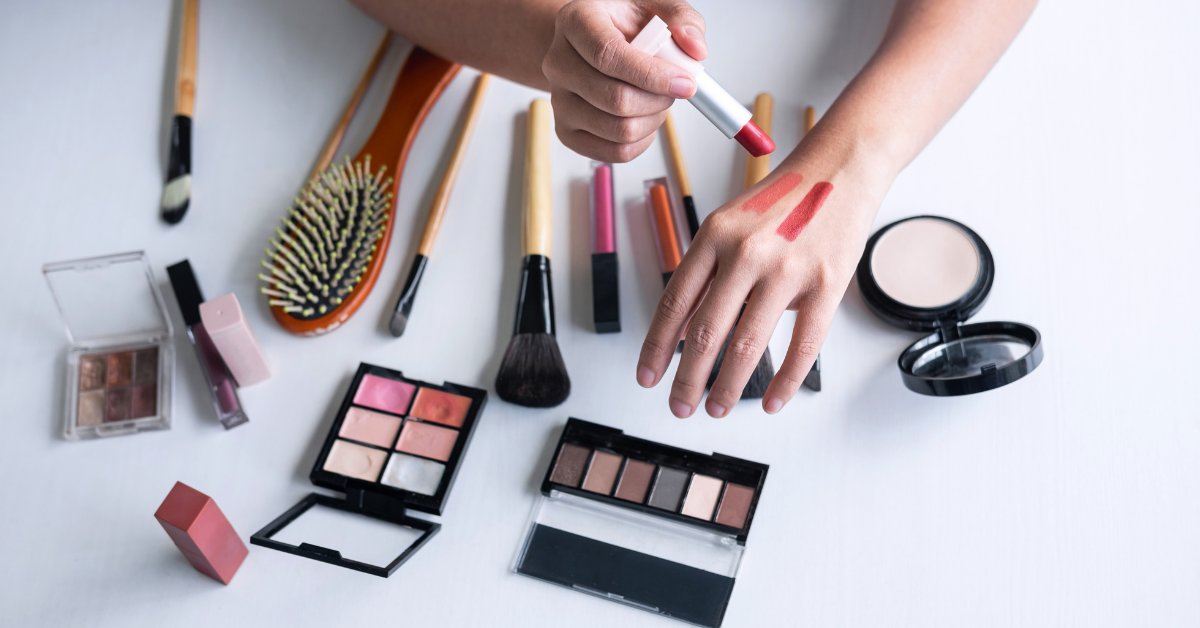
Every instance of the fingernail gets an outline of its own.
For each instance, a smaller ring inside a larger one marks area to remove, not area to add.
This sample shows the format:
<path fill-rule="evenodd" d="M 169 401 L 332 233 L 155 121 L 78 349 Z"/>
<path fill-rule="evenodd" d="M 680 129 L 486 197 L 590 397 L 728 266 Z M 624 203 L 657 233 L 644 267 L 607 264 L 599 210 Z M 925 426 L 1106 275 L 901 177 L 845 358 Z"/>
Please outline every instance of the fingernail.
<path fill-rule="evenodd" d="M 670 95 L 676 98 L 685 99 L 693 95 L 694 87 L 694 83 L 690 78 L 682 77 L 677 77 L 671 80 L 669 91 Z"/>
<path fill-rule="evenodd" d="M 778 398 L 769 398 L 764 405 L 765 411 L 769 414 L 776 414 L 782 409 L 783 401 Z"/>
<path fill-rule="evenodd" d="M 686 418 L 690 416 L 692 412 L 692 407 L 685 403 L 671 399 L 670 404 L 671 411 L 679 418 Z"/>
<path fill-rule="evenodd" d="M 687 36 L 696 40 L 703 45 L 705 43 L 704 39 L 704 35 L 700 32 L 698 28 L 689 25 L 683 28 L 683 33 Z"/>
<path fill-rule="evenodd" d="M 717 403 L 710 401 L 707 404 L 707 410 L 710 415 L 715 418 L 723 418 L 726 413 L 726 408 Z"/>
<path fill-rule="evenodd" d="M 649 388 L 654 384 L 655 373 L 647 367 L 643 366 L 639 366 L 637 374 L 637 381 L 642 387 Z"/>

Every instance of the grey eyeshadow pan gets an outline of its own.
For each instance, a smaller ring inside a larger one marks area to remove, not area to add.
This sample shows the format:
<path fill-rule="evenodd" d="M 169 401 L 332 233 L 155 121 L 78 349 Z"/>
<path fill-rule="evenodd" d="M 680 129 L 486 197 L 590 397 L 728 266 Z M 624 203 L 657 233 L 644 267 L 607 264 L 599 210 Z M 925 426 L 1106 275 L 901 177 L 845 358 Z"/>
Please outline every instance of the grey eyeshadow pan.
<path fill-rule="evenodd" d="M 648 504 L 653 507 L 673 512 L 678 510 L 680 501 L 690 475 L 688 472 L 665 467 L 661 467 L 651 492 Z"/>

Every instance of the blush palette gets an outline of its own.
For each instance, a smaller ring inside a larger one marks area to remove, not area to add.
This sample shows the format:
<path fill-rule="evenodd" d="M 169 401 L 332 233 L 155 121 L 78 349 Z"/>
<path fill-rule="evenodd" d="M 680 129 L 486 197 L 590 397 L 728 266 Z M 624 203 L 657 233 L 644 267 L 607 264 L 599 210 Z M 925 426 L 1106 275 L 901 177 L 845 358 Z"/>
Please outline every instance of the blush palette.
<path fill-rule="evenodd" d="M 345 493 L 345 500 L 314 493 L 250 538 L 251 543 L 385 577 L 390 575 L 440 528 L 440 524 L 407 516 L 406 508 L 440 516 L 488 395 L 485 390 L 448 383 L 437 385 L 405 378 L 401 372 L 361 363 L 309 477 L 314 484 Z M 324 506 L 377 518 L 420 531 L 416 541 L 388 565 L 370 565 L 345 558 L 336 550 L 302 543 L 296 547 L 271 538 L 314 506 Z"/>
<path fill-rule="evenodd" d="M 628 436 L 614 428 L 571 418 L 565 427 L 541 487 L 542 497 L 537 506 L 515 570 L 519 573 L 702 626 L 721 625 L 769 466 L 719 454 L 703 454 Z"/>

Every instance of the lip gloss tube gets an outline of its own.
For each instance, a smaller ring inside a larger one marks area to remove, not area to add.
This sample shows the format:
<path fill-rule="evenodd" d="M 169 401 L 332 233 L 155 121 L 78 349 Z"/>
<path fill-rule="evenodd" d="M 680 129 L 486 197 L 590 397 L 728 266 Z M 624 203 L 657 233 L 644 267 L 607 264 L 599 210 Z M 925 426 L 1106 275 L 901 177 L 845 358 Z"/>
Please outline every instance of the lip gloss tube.
<path fill-rule="evenodd" d="M 631 42 L 634 47 L 655 57 L 677 65 L 690 73 L 696 82 L 696 92 L 689 102 L 717 127 L 727 137 L 737 140 L 752 156 L 759 157 L 775 151 L 775 143 L 752 120 L 752 113 L 739 102 L 706 73 L 703 65 L 683 51 L 674 41 L 667 25 L 661 18 L 655 15 Z"/>
<path fill-rule="evenodd" d="M 621 332 L 620 325 L 618 267 L 616 248 L 613 167 L 610 163 L 592 162 L 593 168 L 589 194 L 593 224 L 592 280 L 594 324 L 597 334 Z"/>
<path fill-rule="evenodd" d="M 226 430 L 248 422 L 248 418 L 243 410 L 236 391 L 236 383 L 204 325 L 200 313 L 200 304 L 205 302 L 189 262 L 186 259 L 167 268 L 168 274 L 185 322 L 187 334 L 193 345 L 207 386 L 210 392 L 218 419 Z"/>
<path fill-rule="evenodd" d="M 258 342 L 254 335 L 235 295 L 230 293 L 202 303 L 199 307 L 202 322 L 219 354 L 239 387 L 247 386 L 263 381 L 271 376 L 270 368 Z"/>
<path fill-rule="evenodd" d="M 681 261 L 682 253 L 673 209 L 670 203 L 666 177 L 644 181 L 647 208 L 651 214 L 664 286 L 665 287 Z"/>

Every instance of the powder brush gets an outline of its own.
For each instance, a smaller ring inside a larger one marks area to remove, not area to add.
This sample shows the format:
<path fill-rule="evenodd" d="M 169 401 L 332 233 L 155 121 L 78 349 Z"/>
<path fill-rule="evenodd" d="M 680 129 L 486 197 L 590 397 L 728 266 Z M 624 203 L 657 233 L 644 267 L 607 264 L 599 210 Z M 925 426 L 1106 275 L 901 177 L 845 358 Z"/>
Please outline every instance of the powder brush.
<path fill-rule="evenodd" d="M 490 74 L 482 73 L 477 80 L 463 125 L 456 143 L 451 159 L 433 200 L 418 247 L 401 293 L 393 310 L 389 322 L 389 331 L 396 337 L 400 337 L 404 332 L 423 275 L 432 252 L 433 245 L 436 239 L 449 202 L 450 193 L 466 152 L 466 148 L 482 107 L 483 100 L 490 78 Z"/>
<path fill-rule="evenodd" d="M 393 203 L 408 152 L 424 119 L 460 67 L 417 46 L 411 51 L 394 83 L 389 99 L 375 128 L 357 157 L 326 168 L 300 191 L 270 241 L 259 275 L 274 318 L 289 333 L 307 336 L 321 335 L 342 326 L 359 308 L 373 288 L 383 264 L 394 223 Z"/>
<path fill-rule="evenodd" d="M 198 27 L 198 0 L 184 0 L 180 31 L 174 100 L 174 115 L 172 124 L 166 182 L 160 203 L 160 216 L 166 223 L 175 224 L 182 220 L 190 205 L 191 173 L 192 118 L 194 113 Z"/>
<path fill-rule="evenodd" d="M 542 99 L 536 99 L 529 105 L 522 224 L 522 245 L 524 256 L 513 336 L 504 355 L 496 381 L 497 394 L 506 401 L 528 407 L 554 407 L 565 401 L 570 391 L 570 380 L 555 337 L 555 319 L 550 267 L 552 213 L 549 153 L 550 137 L 550 104 Z"/>
<path fill-rule="evenodd" d="M 764 351 L 742 392 L 740 399 L 759 399 L 763 397 L 775 373 L 769 347 Z M 773 99 L 768 93 L 760 93 L 756 98 L 753 111 L 753 122 L 767 134 L 771 134 L 773 111 Z M 747 161 L 744 188 L 748 189 L 763 179 L 770 171 L 770 155 L 756 156 L 748 156 Z M 732 329 L 718 354 L 706 386 L 709 390 L 715 383 L 733 335 Z"/>

